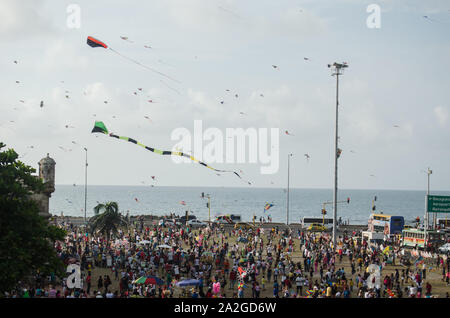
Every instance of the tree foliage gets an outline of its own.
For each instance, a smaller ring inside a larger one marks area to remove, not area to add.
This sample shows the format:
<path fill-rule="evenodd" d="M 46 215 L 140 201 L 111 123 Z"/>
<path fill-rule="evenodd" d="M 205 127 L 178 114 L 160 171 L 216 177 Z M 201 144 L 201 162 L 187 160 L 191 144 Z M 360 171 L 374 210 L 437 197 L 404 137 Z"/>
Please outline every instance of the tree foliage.
<path fill-rule="evenodd" d="M 55 226 L 51 225 L 39 215 L 39 208 L 36 202 L 31 199 L 31 194 L 41 192 L 44 188 L 43 181 L 31 174 L 36 173 L 35 169 L 18 160 L 18 154 L 12 149 L 2 150 L 6 145 L 0 142 L 0 292 L 8 291 L 14 288 L 19 281 L 23 281 L 38 270 L 43 276 L 52 273 L 59 275 L 63 274 L 63 263 L 58 257 L 53 245 L 56 240 L 63 240 L 66 235 L 65 231 Z"/>
<path fill-rule="evenodd" d="M 117 202 L 108 202 L 104 204 L 101 203 L 94 207 L 94 216 L 89 221 L 92 233 L 99 232 L 106 236 L 107 241 L 109 241 L 111 234 L 117 233 L 120 227 L 126 227 L 127 223 L 125 219 L 118 211 L 118 206 Z"/>

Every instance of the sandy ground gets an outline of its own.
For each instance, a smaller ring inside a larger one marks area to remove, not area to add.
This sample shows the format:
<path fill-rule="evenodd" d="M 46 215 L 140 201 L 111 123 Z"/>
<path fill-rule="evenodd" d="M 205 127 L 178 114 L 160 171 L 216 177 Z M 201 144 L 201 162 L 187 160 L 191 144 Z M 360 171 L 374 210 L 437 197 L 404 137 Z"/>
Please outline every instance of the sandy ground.
<path fill-rule="evenodd" d="M 433 268 L 432 270 L 427 270 L 427 274 L 423 284 L 424 287 L 426 282 L 428 282 L 432 285 L 432 293 L 433 297 L 445 297 L 447 292 L 450 292 L 450 288 L 442 279 L 442 268 L 437 269 Z M 119 290 L 119 280 L 115 280 L 114 274 L 110 269 L 95 267 L 92 272 L 92 276 L 91 295 L 97 288 L 97 283 L 99 276 L 109 275 L 112 281 L 112 284 L 109 289 L 114 292 Z M 359 272 L 357 271 L 355 275 L 351 276 L 351 266 L 348 257 L 344 256 L 341 264 L 337 259 L 336 268 L 344 267 L 346 275 L 349 280 L 350 276 L 354 281 Z M 395 273 L 395 269 L 399 269 L 400 275 L 402 269 L 406 269 L 406 267 L 402 265 L 387 265 L 383 270 L 380 277 L 383 279 L 385 275 L 390 275 L 391 273 Z M 303 261 L 299 247 L 299 240 L 294 238 L 295 248 L 292 256 L 293 262 Z M 260 298 L 273 297 L 273 281 L 265 285 L 265 290 L 261 290 Z M 229 297 L 233 297 L 233 290 L 229 290 L 229 280 L 227 276 L 228 285 L 221 290 Z M 251 287 L 244 289 L 244 297 L 252 297 Z M 174 297 L 180 297 L 182 290 L 182 288 L 175 287 Z M 320 276 L 319 271 L 314 274 L 312 281 L 316 280 L 320 281 Z M 351 295 L 352 298 L 357 296 L 356 282 Z M 230 245 L 235 243 L 236 237 L 231 237 L 228 241 Z M 409 284 L 404 284 L 402 287 L 404 292 L 405 287 L 410 285 L 411 281 L 409 279 Z M 305 286 L 303 289 L 303 295 L 306 295 Z M 264 243 L 267 244 L 267 240 L 264 235 Z M 260 282 L 261 277 L 257 277 L 258 281 Z M 166 276 L 159 276 L 164 279 Z M 237 291 L 236 284 L 234 291 Z M 411 267 L 411 271 L 415 268 Z M 282 295 L 281 290 L 279 295 Z"/>

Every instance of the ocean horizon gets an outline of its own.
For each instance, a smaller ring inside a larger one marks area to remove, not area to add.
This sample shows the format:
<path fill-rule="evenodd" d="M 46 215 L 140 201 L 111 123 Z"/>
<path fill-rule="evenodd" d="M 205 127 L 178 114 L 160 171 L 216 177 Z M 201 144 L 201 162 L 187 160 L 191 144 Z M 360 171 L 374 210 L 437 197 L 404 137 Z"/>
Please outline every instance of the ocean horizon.
<path fill-rule="evenodd" d="M 195 186 L 189 187 L 138 185 L 134 186 L 112 185 L 88 185 L 87 202 L 87 217 L 92 216 L 94 207 L 99 203 L 110 201 L 117 201 L 121 213 L 132 215 L 156 215 L 160 216 L 172 213 L 183 215 L 188 210 L 202 220 L 208 220 L 207 193 L 211 195 L 211 219 L 220 214 L 240 214 L 243 221 L 251 221 L 254 214 L 257 218 L 271 215 L 273 222 L 287 222 L 287 193 L 285 188 L 228 187 L 212 186 L 204 187 Z M 411 223 L 417 217 L 424 218 L 426 190 L 354 189 L 338 189 L 338 201 L 345 201 L 339 204 L 337 209 L 338 217 L 353 224 L 366 224 L 372 209 L 372 200 L 377 197 L 375 204 L 377 212 L 382 212 L 389 215 L 400 215 L 405 217 L 406 224 Z M 303 216 L 312 216 L 321 217 L 322 203 L 333 201 L 333 189 L 320 189 L 290 188 L 289 199 L 289 223 L 299 223 Z M 54 215 L 77 216 L 84 216 L 84 185 L 62 185 L 56 185 L 56 189 L 50 200 L 50 213 Z M 326 204 L 327 218 L 332 216 L 332 204 Z M 450 195 L 450 191 L 430 191 L 436 195 Z M 264 206 L 268 202 L 275 205 L 268 211 L 264 211 Z M 182 205 L 180 201 L 184 201 L 187 205 Z M 346 203 L 347 198 L 350 198 L 350 203 Z M 203 191 L 205 198 L 200 197 Z"/>

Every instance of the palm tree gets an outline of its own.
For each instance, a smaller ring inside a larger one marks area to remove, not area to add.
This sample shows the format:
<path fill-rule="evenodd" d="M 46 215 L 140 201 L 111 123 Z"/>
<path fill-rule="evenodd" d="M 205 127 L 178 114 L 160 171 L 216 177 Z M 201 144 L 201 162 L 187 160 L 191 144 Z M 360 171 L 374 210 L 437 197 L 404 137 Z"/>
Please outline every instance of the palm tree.
<path fill-rule="evenodd" d="M 117 202 L 107 202 L 104 204 L 100 203 L 94 207 L 94 212 L 95 216 L 90 219 L 89 223 L 90 223 L 92 233 L 99 232 L 106 236 L 107 242 L 109 242 L 110 237 L 111 233 L 113 234 L 117 233 L 120 227 L 126 227 L 128 224 L 125 219 L 118 211 L 118 206 Z"/>

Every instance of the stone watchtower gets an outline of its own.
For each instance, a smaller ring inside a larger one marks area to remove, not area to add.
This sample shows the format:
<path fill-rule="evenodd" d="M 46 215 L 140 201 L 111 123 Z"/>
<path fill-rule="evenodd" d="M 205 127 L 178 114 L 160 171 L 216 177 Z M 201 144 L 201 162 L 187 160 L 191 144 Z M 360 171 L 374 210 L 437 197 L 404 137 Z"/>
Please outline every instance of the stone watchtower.
<path fill-rule="evenodd" d="M 43 192 L 34 194 L 33 197 L 39 205 L 39 215 L 47 219 L 51 216 L 49 212 L 49 200 L 52 194 L 55 190 L 55 167 L 56 163 L 47 153 L 47 156 L 39 161 L 39 177 L 44 183 L 44 188 Z"/>

